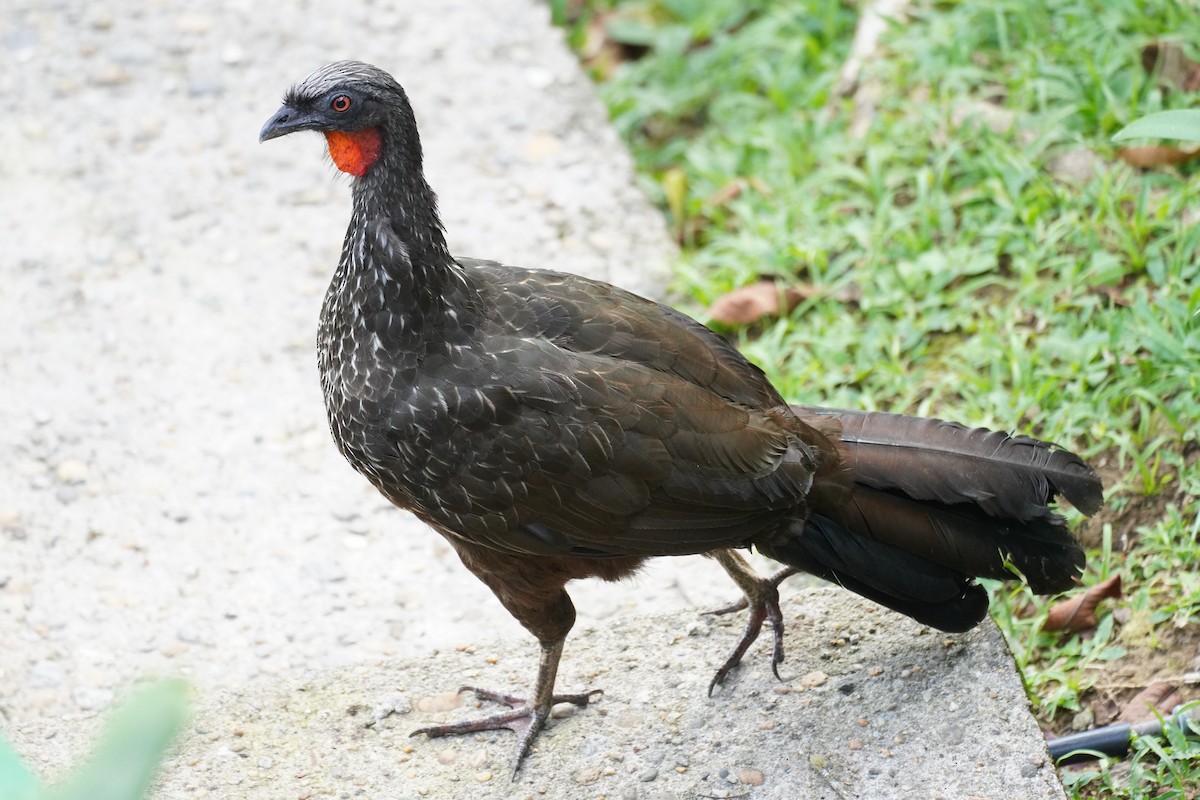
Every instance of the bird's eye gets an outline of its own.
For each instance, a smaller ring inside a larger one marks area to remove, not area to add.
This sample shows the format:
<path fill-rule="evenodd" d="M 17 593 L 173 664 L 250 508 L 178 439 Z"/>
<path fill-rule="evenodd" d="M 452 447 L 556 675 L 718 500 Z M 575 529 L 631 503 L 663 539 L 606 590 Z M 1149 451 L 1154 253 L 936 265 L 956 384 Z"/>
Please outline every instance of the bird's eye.
<path fill-rule="evenodd" d="M 349 96 L 345 95 L 337 95 L 330 103 L 330 108 L 336 112 L 342 113 L 347 111 L 351 108 L 352 102 Z"/>

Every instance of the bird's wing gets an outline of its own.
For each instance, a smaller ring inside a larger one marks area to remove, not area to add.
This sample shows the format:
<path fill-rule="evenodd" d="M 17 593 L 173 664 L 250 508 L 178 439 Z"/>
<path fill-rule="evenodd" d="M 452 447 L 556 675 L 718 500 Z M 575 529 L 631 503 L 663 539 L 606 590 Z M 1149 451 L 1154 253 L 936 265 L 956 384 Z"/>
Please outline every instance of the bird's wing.
<path fill-rule="evenodd" d="M 492 312 L 509 329 L 548 339 L 564 349 L 581 354 L 596 354 L 646 366 L 657 372 L 673 375 L 729 401 L 760 410 L 785 405 L 784 400 L 759 368 L 744 358 L 729 342 L 685 314 L 609 284 L 566 273 L 511 267 L 494 262 L 458 259 L 473 274 L 495 308 Z"/>
<path fill-rule="evenodd" d="M 405 480 L 414 486 L 415 510 L 440 527 L 484 546 L 515 552 L 608 556 L 685 554 L 746 543 L 803 504 L 820 456 L 768 412 L 737 405 L 674 375 L 605 355 L 572 353 L 545 339 L 497 335 L 487 339 L 489 377 L 467 383 L 455 375 L 424 374 L 419 388 L 404 405 L 407 419 L 418 420 L 421 432 L 397 418 L 393 442 L 410 468 Z"/>

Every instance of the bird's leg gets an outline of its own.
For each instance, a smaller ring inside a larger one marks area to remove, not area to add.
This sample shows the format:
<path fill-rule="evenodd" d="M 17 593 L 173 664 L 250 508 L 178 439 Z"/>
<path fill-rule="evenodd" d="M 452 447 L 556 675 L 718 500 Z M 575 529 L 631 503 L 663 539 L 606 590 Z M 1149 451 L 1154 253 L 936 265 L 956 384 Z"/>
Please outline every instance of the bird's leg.
<path fill-rule="evenodd" d="M 779 676 L 778 668 L 784 659 L 783 645 L 784 625 L 779 603 L 778 586 L 784 580 L 798 571 L 793 568 L 786 568 L 767 578 L 762 578 L 755 573 L 745 558 L 733 550 L 719 550 L 712 554 L 743 592 L 743 599 L 730 606 L 706 613 L 713 615 L 724 614 L 749 609 L 746 627 L 733 651 L 716 672 L 709 686 L 710 697 L 716 686 L 722 684 L 731 670 L 738 665 L 750 645 L 758 638 L 763 621 L 769 621 L 773 630 L 772 670 L 778 680 Z"/>
<path fill-rule="evenodd" d="M 436 737 L 502 729 L 512 730 L 518 737 L 516 752 L 511 763 L 512 774 L 514 779 L 523 759 L 529 752 L 535 739 L 546 723 L 553 705 L 565 702 L 582 707 L 587 705 L 593 696 L 600 694 L 600 690 L 576 694 L 554 694 L 555 679 L 566 636 L 553 641 L 541 643 L 539 667 L 532 700 L 528 700 L 505 693 L 465 686 L 459 691 L 472 691 L 478 699 L 510 706 L 513 710 L 479 719 L 422 728 L 412 732 L 410 736 L 424 734 L 430 737 Z"/>

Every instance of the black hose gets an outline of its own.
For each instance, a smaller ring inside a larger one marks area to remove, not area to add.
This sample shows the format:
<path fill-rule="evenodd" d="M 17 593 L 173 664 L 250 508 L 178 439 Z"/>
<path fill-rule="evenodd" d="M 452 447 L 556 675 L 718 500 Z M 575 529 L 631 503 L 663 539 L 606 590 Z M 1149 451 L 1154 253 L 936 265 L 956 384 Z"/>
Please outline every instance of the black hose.
<path fill-rule="evenodd" d="M 1200 718 L 1193 718 L 1188 711 L 1181 706 L 1175 709 L 1171 716 L 1160 721 L 1156 719 L 1136 725 L 1122 723 L 1101 727 L 1048 740 L 1047 745 L 1051 758 L 1060 766 L 1096 760 L 1102 757 L 1122 758 L 1128 755 L 1132 736 L 1162 735 L 1167 726 L 1176 726 L 1189 736 L 1200 738 Z"/>

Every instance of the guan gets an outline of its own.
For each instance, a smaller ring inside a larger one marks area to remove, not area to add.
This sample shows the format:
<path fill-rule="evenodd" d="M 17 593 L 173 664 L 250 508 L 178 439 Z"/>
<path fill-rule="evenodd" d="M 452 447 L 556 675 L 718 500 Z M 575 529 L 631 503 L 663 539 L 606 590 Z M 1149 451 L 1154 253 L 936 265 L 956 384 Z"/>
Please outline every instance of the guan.
<path fill-rule="evenodd" d="M 1087 515 L 1102 504 L 1102 487 L 1095 473 L 1078 457 L 1047 442 L 934 419 L 790 405 L 759 370 L 721 337 L 679 311 L 604 283 L 569 274 L 456 257 L 448 250 L 434 193 L 426 182 L 414 113 L 404 90 L 388 73 L 366 63 L 344 61 L 324 66 L 294 86 L 259 134 L 262 141 L 301 131 L 321 131 L 335 165 L 352 176 L 353 209 L 340 258 L 321 309 L 318 343 L 319 369 L 331 434 L 344 457 L 396 506 L 410 511 L 447 539 L 463 563 L 540 643 L 540 663 L 530 699 L 474 688 L 479 699 L 509 706 L 495 716 L 415 730 L 434 737 L 503 728 L 517 732 L 514 777 L 556 702 L 586 705 L 595 693 L 554 694 L 557 666 L 576 613 L 564 584 L 580 578 L 622 579 L 651 557 L 703 554 L 717 559 L 745 594 L 746 629 L 708 688 L 723 681 L 768 620 L 774 631 L 773 668 L 784 656 L 777 584 L 795 570 L 819 576 L 927 625 L 950 632 L 970 629 L 987 614 L 988 597 L 975 578 L 1024 578 L 1035 593 L 1060 593 L 1076 584 L 1084 553 L 1053 505 L 1060 495 Z M 737 550 L 753 548 L 786 567 L 771 579 L 757 576 Z"/>

